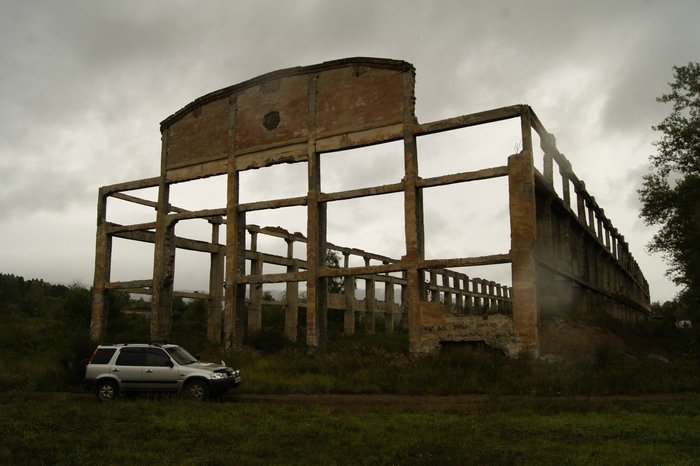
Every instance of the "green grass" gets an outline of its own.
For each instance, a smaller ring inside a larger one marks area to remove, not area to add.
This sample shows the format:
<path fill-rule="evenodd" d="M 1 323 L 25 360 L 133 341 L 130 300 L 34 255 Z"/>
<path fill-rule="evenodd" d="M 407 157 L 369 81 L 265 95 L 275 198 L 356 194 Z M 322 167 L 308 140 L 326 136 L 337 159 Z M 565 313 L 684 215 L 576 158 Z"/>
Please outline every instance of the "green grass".
<path fill-rule="evenodd" d="M 226 353 L 217 352 L 201 353 L 204 359 L 218 361 L 223 358 L 226 363 L 242 370 L 244 381 L 241 390 L 248 393 L 291 393 L 420 394 L 443 395 L 478 393 L 497 395 L 585 395 L 635 394 L 692 391 L 700 389 L 700 371 L 697 361 L 683 360 L 664 362 L 642 353 L 631 355 L 608 350 L 595 358 L 587 357 L 551 362 L 525 357 L 513 359 L 489 348 L 459 348 L 432 355 L 415 356 L 400 348 L 405 335 L 398 332 L 392 335 L 362 336 L 337 340 L 323 353 L 309 354 L 305 348 L 292 346 L 274 353 L 261 353 L 249 350 Z"/>
<path fill-rule="evenodd" d="M 352 407 L 256 405 L 233 402 L 199 403 L 167 398 L 156 400 L 139 398 L 102 405 L 87 397 L 67 394 L 28 395 L 24 393 L 12 393 L 1 396 L 0 425 L 0 464 L 398 464 L 696 464 L 700 453 L 700 398 L 660 402 L 588 401 L 543 398 L 501 399 L 433 409 L 424 405 L 394 407 L 390 410 L 374 405 Z"/>

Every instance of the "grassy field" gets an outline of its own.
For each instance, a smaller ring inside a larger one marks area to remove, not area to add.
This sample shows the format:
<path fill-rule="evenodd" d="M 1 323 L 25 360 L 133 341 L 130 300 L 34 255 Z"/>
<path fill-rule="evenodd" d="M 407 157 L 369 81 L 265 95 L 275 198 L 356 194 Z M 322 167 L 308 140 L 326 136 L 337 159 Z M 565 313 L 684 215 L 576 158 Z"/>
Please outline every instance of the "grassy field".
<path fill-rule="evenodd" d="M 207 404 L 166 397 L 140 397 L 99 405 L 79 384 L 79 360 L 89 357 L 95 345 L 87 339 L 87 324 L 78 325 L 60 313 L 68 308 L 54 302 L 54 311 L 33 313 L 34 307 L 0 306 L 3 321 L 0 338 L 0 464 L 546 464 L 700 464 L 700 364 L 697 340 L 679 333 L 655 334 L 624 350 L 603 343 L 591 353 L 544 361 L 526 356 L 511 358 L 484 347 L 451 348 L 437 354 L 418 357 L 409 353 L 406 332 L 333 338 L 324 352 L 311 352 L 302 344 L 283 341 L 279 330 L 253 335 L 245 349 L 227 352 L 208 347 L 183 317 L 177 327 L 178 341 L 207 361 L 223 361 L 243 372 L 243 383 L 233 395 Z M 114 341 L 142 341 L 148 329 L 145 321 L 118 315 L 111 321 Z M 78 295 L 89 305 L 89 292 Z M 339 397 L 351 397 L 352 403 L 338 402 Z M 659 347 L 649 352 L 648 340 Z"/>
<path fill-rule="evenodd" d="M 527 397 L 444 404 L 417 401 L 387 408 L 374 404 L 248 404 L 229 396 L 220 402 L 200 403 L 168 398 L 156 399 L 136 398 L 103 405 L 82 394 L 34 394 L 11 392 L 0 395 L 0 464 L 420 464 L 698 464 L 700 456 L 700 397 L 685 396 L 653 401 L 630 401 L 595 398 L 586 401 L 567 399 Z"/>

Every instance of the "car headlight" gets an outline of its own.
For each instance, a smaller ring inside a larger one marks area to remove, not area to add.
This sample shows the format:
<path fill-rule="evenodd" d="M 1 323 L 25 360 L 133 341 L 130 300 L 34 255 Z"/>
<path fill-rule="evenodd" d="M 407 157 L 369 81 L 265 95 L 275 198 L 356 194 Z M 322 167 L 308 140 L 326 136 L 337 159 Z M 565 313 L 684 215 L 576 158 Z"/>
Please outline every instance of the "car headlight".
<path fill-rule="evenodd" d="M 211 379 L 222 379 L 226 378 L 226 374 L 224 373 L 212 373 L 211 375 Z"/>

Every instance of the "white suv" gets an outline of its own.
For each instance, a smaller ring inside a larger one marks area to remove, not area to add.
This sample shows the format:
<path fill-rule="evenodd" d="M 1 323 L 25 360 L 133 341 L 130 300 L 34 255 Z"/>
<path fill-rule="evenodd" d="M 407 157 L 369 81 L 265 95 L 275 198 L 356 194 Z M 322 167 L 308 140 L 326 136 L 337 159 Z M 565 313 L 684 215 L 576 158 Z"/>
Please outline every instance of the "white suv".
<path fill-rule="evenodd" d="M 201 362 L 183 348 L 172 344 L 157 345 L 145 344 L 118 344 L 114 345 L 101 345 L 96 348 L 85 369 L 85 382 L 96 388 L 97 399 L 101 401 L 109 401 L 119 396 L 121 392 L 135 392 L 154 391 L 177 392 L 181 391 L 194 399 L 202 400 L 222 394 L 241 383 L 240 371 L 225 366 L 224 361 L 220 364 Z"/>

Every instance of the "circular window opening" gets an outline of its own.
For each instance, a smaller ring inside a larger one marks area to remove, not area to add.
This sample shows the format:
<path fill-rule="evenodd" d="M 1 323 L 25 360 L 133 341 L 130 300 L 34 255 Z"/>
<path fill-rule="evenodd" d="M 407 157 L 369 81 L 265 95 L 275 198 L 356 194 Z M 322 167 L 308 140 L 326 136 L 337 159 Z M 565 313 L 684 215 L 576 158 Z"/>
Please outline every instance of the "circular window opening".
<path fill-rule="evenodd" d="M 267 130 L 271 130 L 276 129 L 280 122 L 280 115 L 278 111 L 273 111 L 266 114 L 263 118 L 263 125 Z"/>

